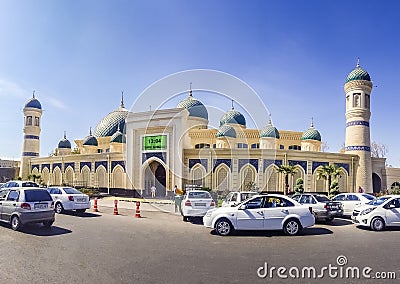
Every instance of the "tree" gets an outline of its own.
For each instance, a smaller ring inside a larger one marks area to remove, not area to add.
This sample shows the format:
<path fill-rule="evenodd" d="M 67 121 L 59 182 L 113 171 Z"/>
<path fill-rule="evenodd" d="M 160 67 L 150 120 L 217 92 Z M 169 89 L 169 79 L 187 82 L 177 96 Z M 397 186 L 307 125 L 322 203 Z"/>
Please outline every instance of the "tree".
<path fill-rule="evenodd" d="M 278 167 L 277 166 L 276 171 L 277 173 L 281 173 L 284 175 L 285 179 L 285 186 L 284 191 L 283 189 L 285 196 L 288 192 L 289 185 L 288 178 L 289 180 L 289 175 L 293 175 L 297 172 L 297 168 L 294 166 L 286 165 L 282 165 Z"/>
<path fill-rule="evenodd" d="M 328 181 L 328 193 L 330 192 L 332 184 L 332 181 L 335 180 L 341 176 L 343 172 L 342 171 L 336 164 L 333 164 L 329 165 L 325 165 L 320 168 L 316 171 L 317 177 L 317 179 L 321 179 L 321 178 Z"/>
<path fill-rule="evenodd" d="M 385 157 L 388 152 L 388 149 L 386 145 L 384 144 L 380 144 L 374 141 L 371 144 L 371 157 L 381 158 Z"/>
<path fill-rule="evenodd" d="M 260 189 L 258 188 L 256 183 L 252 181 L 250 181 L 246 184 L 245 185 L 246 190 L 251 191 L 257 191 Z"/>
<path fill-rule="evenodd" d="M 304 180 L 302 178 L 298 178 L 296 181 L 296 184 L 294 188 L 295 193 L 303 193 L 304 191 Z"/>
<path fill-rule="evenodd" d="M 332 197 L 340 193 L 339 188 L 339 184 L 337 179 L 336 179 L 334 180 L 333 180 L 332 184 L 331 184 L 329 193 L 329 197 Z"/>

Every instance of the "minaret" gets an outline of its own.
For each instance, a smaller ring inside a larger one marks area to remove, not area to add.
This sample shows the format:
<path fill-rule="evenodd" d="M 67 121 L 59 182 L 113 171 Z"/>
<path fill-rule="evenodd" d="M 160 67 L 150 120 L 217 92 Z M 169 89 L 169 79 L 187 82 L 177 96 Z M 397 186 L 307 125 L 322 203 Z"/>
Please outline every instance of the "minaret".
<path fill-rule="evenodd" d="M 357 191 L 362 188 L 364 192 L 373 193 L 372 174 L 371 152 L 370 145 L 370 123 L 369 123 L 371 114 L 370 109 L 370 96 L 372 89 L 372 83 L 369 74 L 361 68 L 358 60 L 356 68 L 349 73 L 344 86 L 344 90 L 346 94 L 346 128 L 345 153 L 351 154 L 355 154 L 359 156 L 359 164 L 357 168 L 356 184 L 354 190 Z"/>
<path fill-rule="evenodd" d="M 23 127 L 24 136 L 21 161 L 20 172 L 19 176 L 23 179 L 27 179 L 30 171 L 30 159 L 33 157 L 38 157 L 40 149 L 40 134 L 41 130 L 40 126 L 42 113 L 42 108 L 40 103 L 35 97 L 35 92 L 33 92 L 33 96 L 25 105 L 23 110 L 24 116 L 24 129 Z"/>

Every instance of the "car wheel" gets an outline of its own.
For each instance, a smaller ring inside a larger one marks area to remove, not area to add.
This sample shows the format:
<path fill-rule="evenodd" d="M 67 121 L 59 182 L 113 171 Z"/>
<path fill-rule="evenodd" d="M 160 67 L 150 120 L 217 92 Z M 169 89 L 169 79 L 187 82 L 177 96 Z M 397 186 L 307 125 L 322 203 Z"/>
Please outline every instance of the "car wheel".
<path fill-rule="evenodd" d="M 222 218 L 217 221 L 215 225 L 215 229 L 218 235 L 225 236 L 229 235 L 232 233 L 233 229 L 232 225 L 228 219 Z"/>
<path fill-rule="evenodd" d="M 183 219 L 184 222 L 188 222 L 189 221 L 189 217 L 187 216 L 182 215 Z"/>
<path fill-rule="evenodd" d="M 327 222 L 332 222 L 334 219 L 334 217 L 328 217 L 324 220 Z"/>
<path fill-rule="evenodd" d="M 55 207 L 55 211 L 57 214 L 61 214 L 64 210 L 63 205 L 59 202 L 57 203 L 56 203 Z"/>
<path fill-rule="evenodd" d="M 380 217 L 374 217 L 371 222 L 371 229 L 375 231 L 381 231 L 385 229 L 385 224 L 384 220 Z"/>
<path fill-rule="evenodd" d="M 85 209 L 77 209 L 76 211 L 80 213 L 83 213 L 87 210 Z"/>
<path fill-rule="evenodd" d="M 283 230 L 286 235 L 293 236 L 299 234 L 299 233 L 301 230 L 301 226 L 300 222 L 296 219 L 289 219 L 284 223 Z"/>
<path fill-rule="evenodd" d="M 49 228 L 51 227 L 54 222 L 54 220 L 48 220 L 43 222 L 44 227 Z"/>
<path fill-rule="evenodd" d="M 15 231 L 19 230 L 22 226 L 20 222 L 20 220 L 18 216 L 12 216 L 11 221 L 11 228 Z"/>

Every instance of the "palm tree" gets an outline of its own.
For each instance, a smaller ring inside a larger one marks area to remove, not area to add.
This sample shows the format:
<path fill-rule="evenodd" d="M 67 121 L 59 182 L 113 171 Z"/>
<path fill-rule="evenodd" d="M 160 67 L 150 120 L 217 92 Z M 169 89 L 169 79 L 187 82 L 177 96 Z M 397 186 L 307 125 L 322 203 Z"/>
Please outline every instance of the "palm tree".
<path fill-rule="evenodd" d="M 324 178 L 323 179 L 328 181 L 328 194 L 329 192 L 332 184 L 332 180 L 335 180 L 341 176 L 343 172 L 342 171 L 336 164 L 332 164 L 330 165 L 325 165 L 320 168 L 316 171 L 317 176 L 317 180 L 318 179 Z"/>
<path fill-rule="evenodd" d="M 286 195 L 288 192 L 289 185 L 288 178 L 289 180 L 289 175 L 293 175 L 297 172 L 297 168 L 295 166 L 287 165 L 280 165 L 280 166 L 276 168 L 276 172 L 284 174 L 285 179 L 285 183 L 284 194 Z"/>

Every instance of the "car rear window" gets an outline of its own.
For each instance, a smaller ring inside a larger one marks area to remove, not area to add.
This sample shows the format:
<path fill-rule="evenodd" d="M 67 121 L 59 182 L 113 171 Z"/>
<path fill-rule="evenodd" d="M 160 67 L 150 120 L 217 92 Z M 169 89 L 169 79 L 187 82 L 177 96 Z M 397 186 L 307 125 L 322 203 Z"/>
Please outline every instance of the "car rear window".
<path fill-rule="evenodd" d="M 34 190 L 25 190 L 25 201 L 28 202 L 51 201 L 52 201 L 52 198 L 49 193 L 45 190 L 40 189 L 36 189 Z"/>
<path fill-rule="evenodd" d="M 83 193 L 73 188 L 63 188 L 64 191 L 68 194 L 81 194 Z"/>
<path fill-rule="evenodd" d="M 362 196 L 369 200 L 373 200 L 376 198 L 372 196 L 367 194 L 363 194 Z"/>
<path fill-rule="evenodd" d="M 189 193 L 188 197 L 191 198 L 207 198 L 211 199 L 212 198 L 209 192 L 189 192 Z"/>
<path fill-rule="evenodd" d="M 23 182 L 22 185 L 22 187 L 39 187 L 39 185 L 34 182 Z"/>
<path fill-rule="evenodd" d="M 331 200 L 327 197 L 323 195 L 316 195 L 315 198 L 316 198 L 318 202 L 324 202 L 329 201 Z"/>

